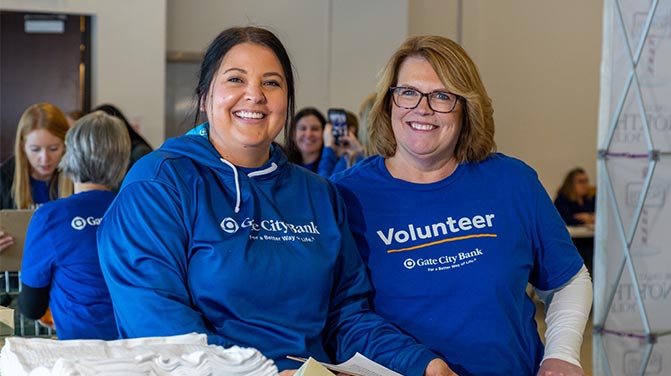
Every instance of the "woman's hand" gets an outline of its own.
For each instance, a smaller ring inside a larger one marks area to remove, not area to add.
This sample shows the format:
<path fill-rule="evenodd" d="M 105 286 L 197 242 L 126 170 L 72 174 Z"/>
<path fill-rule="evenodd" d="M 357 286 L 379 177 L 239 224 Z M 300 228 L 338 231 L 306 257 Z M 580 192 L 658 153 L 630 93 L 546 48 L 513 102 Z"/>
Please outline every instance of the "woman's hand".
<path fill-rule="evenodd" d="M 337 157 L 339 158 L 345 154 L 353 155 L 358 152 L 362 152 L 363 148 L 355 136 L 351 131 L 346 135 L 340 137 L 338 145 L 335 142 L 335 137 L 333 134 L 333 125 L 330 123 L 326 123 L 323 134 L 323 141 L 324 147 L 329 147 L 333 149 Z"/>
<path fill-rule="evenodd" d="M 324 147 L 330 147 L 334 149 L 335 151 L 336 147 L 335 142 L 335 138 L 333 134 L 333 125 L 330 123 L 326 123 L 324 127 L 323 136 L 323 141 Z"/>
<path fill-rule="evenodd" d="M 14 239 L 8 234 L 1 230 L 0 231 L 0 252 L 2 252 L 9 247 L 14 244 Z"/>
<path fill-rule="evenodd" d="M 426 376 L 457 376 L 457 374 L 452 371 L 449 367 L 446 362 L 439 358 L 435 358 L 428 364 L 424 374 Z"/>
<path fill-rule="evenodd" d="M 291 370 L 285 370 L 279 373 L 279 376 L 292 376 L 298 371 L 295 369 Z"/>
<path fill-rule="evenodd" d="M 595 217 L 594 213 L 584 212 L 580 212 L 582 213 L 576 213 L 574 216 L 575 219 L 583 223 L 584 224 L 594 224 L 595 222 Z"/>
<path fill-rule="evenodd" d="M 349 131 L 347 135 L 341 138 L 341 146 L 344 152 L 346 152 L 351 155 L 355 155 L 355 154 L 364 152 L 363 147 L 353 132 Z"/>
<path fill-rule="evenodd" d="M 548 358 L 543 361 L 537 376 L 586 376 L 582 368 L 573 364 L 559 359 L 553 358 Z"/>

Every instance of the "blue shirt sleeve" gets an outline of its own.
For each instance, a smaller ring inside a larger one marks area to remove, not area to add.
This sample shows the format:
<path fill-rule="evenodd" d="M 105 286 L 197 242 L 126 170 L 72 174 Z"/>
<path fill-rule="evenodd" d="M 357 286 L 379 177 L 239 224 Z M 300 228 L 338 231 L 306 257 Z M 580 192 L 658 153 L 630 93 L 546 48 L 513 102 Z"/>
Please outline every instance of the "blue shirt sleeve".
<path fill-rule="evenodd" d="M 208 334 L 208 342 L 228 347 L 229 343 L 222 337 L 215 334 L 207 328 L 200 313 L 191 307 L 190 296 L 187 290 L 187 236 L 177 195 L 170 189 L 157 182 L 135 182 L 124 187 L 104 217 L 98 232 L 98 243 L 101 267 L 112 298 L 119 332 L 122 338 L 177 335 L 193 332 Z M 161 202 L 155 202 L 160 196 Z"/>
<path fill-rule="evenodd" d="M 571 279 L 580 269 L 584 263 L 571 239 L 565 224 L 547 193 L 539 181 L 535 181 L 536 222 L 535 229 L 534 249 L 536 261 L 529 281 L 536 287 L 542 290 L 548 290 L 560 287 Z"/>
<path fill-rule="evenodd" d="M 52 278 L 52 268 L 54 260 L 54 255 L 53 242 L 49 228 L 50 224 L 49 217 L 50 219 L 49 211 L 46 207 L 42 207 L 35 212 L 32 217 L 29 225 L 27 231 L 21 270 L 21 281 L 30 287 L 41 288 L 50 286 Z"/>
<path fill-rule="evenodd" d="M 328 179 L 333 173 L 336 166 L 337 161 L 337 157 L 334 149 L 330 147 L 326 146 L 322 149 L 322 153 L 317 172 L 320 175 Z"/>

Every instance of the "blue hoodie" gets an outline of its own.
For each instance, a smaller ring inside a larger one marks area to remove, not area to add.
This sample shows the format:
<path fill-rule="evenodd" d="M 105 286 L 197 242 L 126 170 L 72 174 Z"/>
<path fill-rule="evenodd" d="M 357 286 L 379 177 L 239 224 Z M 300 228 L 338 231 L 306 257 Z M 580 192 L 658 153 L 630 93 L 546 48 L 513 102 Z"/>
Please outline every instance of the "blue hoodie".
<path fill-rule="evenodd" d="M 298 368 L 301 364 L 285 359 L 286 355 L 311 356 L 321 361 L 342 362 L 358 352 L 404 375 L 421 375 L 430 360 L 438 356 L 369 310 L 371 286 L 347 224 L 343 202 L 331 184 L 319 176 L 288 162 L 280 148 L 273 145 L 269 161 L 257 169 L 238 168 L 222 158 L 208 140 L 208 126 L 206 122 L 182 137 L 169 140 L 158 150 L 144 157 L 130 171 L 117 197 L 103 219 L 98 236 L 101 266 L 113 300 L 117 324 L 122 338 L 174 335 L 195 332 L 207 334 L 210 343 L 225 346 L 237 345 L 256 348 L 275 361 L 280 370 Z"/>

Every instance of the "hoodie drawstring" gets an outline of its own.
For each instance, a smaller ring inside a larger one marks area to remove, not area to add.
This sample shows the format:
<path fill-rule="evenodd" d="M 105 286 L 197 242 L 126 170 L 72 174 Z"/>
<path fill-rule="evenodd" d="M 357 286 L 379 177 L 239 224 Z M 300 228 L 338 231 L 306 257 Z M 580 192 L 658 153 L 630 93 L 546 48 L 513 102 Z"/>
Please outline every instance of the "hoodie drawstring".
<path fill-rule="evenodd" d="M 249 177 L 261 176 L 262 175 L 268 174 L 276 170 L 278 167 L 275 162 L 273 162 L 270 164 L 272 165 L 267 168 L 263 170 L 260 170 L 252 172 L 247 175 Z"/>
<path fill-rule="evenodd" d="M 235 213 L 238 213 L 240 209 L 241 197 L 239 181 L 238 172 L 236 166 L 231 163 L 223 158 L 220 158 L 221 161 L 226 164 L 233 170 L 235 183 L 236 196 L 236 200 Z"/>
<path fill-rule="evenodd" d="M 238 213 L 240 211 L 241 199 L 241 193 L 240 188 L 239 177 L 237 169 L 235 165 L 223 158 L 220 158 L 220 162 L 221 161 L 229 166 L 233 171 L 235 183 L 236 196 L 236 200 L 235 213 Z M 251 172 L 246 176 L 251 177 L 259 176 L 271 173 L 277 169 L 278 167 L 276 163 L 272 162 L 268 168 L 262 170 Z"/>

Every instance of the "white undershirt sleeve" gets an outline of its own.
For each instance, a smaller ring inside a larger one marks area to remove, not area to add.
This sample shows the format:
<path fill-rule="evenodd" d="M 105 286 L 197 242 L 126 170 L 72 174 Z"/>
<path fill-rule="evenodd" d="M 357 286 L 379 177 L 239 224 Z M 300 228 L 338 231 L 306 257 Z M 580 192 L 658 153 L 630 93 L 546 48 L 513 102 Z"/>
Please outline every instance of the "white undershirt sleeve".
<path fill-rule="evenodd" d="M 579 271 L 568 283 L 557 289 L 545 291 L 536 290 L 536 294 L 546 307 L 546 324 L 547 328 L 545 334 L 546 339 L 545 352 L 543 359 L 554 358 L 566 361 L 576 365 L 580 366 L 580 349 L 583 339 L 583 334 L 590 312 L 593 296 L 592 283 L 589 273 L 584 265 Z"/>

